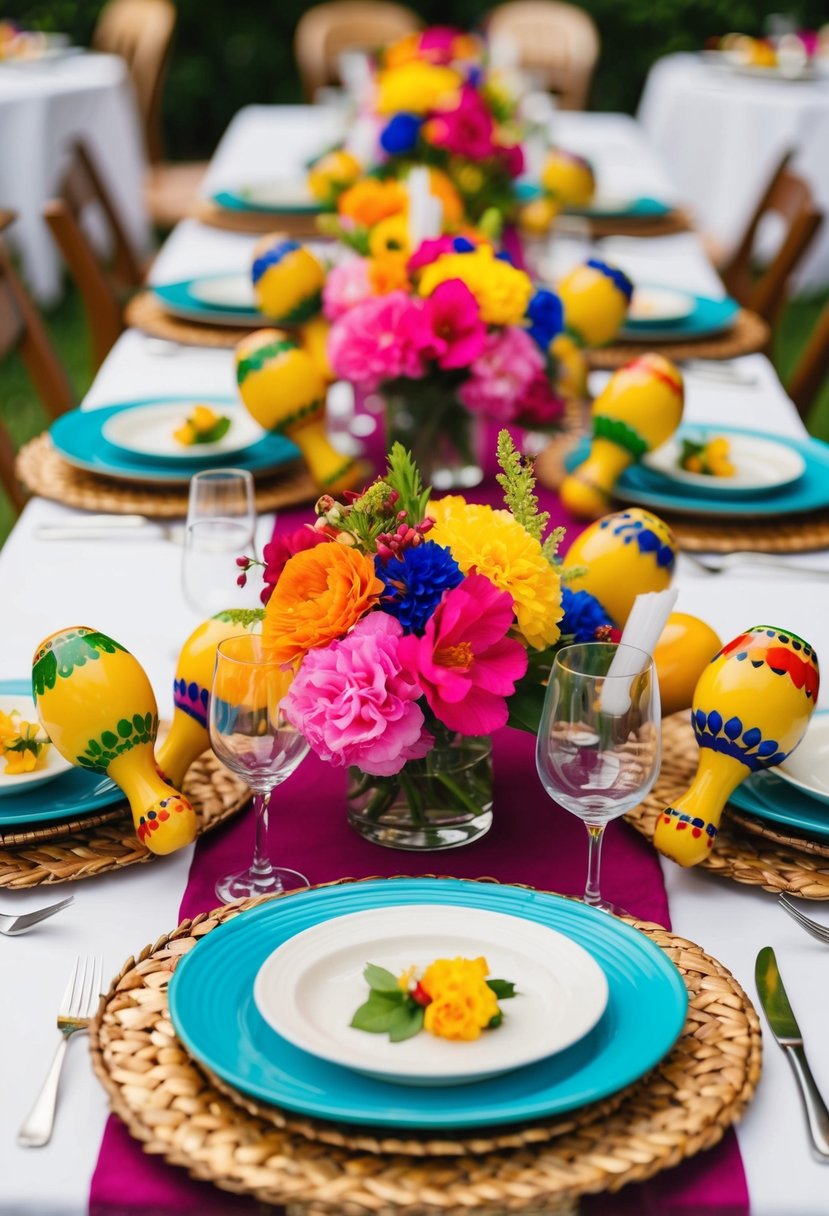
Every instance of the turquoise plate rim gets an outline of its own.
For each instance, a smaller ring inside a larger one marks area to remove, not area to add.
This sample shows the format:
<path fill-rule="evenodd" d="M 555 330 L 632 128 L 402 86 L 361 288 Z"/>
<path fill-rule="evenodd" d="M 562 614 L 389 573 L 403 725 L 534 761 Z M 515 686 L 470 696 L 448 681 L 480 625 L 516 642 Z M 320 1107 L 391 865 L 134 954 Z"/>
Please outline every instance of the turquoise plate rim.
<path fill-rule="evenodd" d="M 124 793 L 112 782 L 105 778 L 107 788 L 102 789 L 96 796 L 83 796 L 78 800 L 57 809 L 46 809 L 37 803 L 53 801 L 57 790 L 68 782 L 89 781 L 93 775 L 73 768 L 44 785 L 35 787 L 28 792 L 0 797 L 0 830 L 10 827 L 29 825 L 96 813 L 119 802 L 125 802 Z M 0 679 L 0 695 L 25 695 L 31 697 L 32 691 L 31 679 Z M 96 782 L 101 783 L 102 779 L 99 775 Z"/>
<path fill-rule="evenodd" d="M 729 802 L 754 818 L 780 825 L 821 841 L 829 841 L 829 807 L 788 783 L 773 770 L 753 774 L 737 787 L 729 797 Z M 772 793 L 784 800 L 775 806 L 770 800 Z M 815 716 L 829 716 L 829 709 L 815 711 Z"/>
<path fill-rule="evenodd" d="M 676 210 L 675 206 L 649 195 L 640 195 L 633 199 L 627 207 L 613 209 L 568 207 L 564 208 L 564 214 L 597 220 L 630 219 L 640 219 L 645 220 L 663 216 Z M 516 196 L 520 202 L 529 202 L 542 196 L 544 192 L 539 181 L 529 179 L 519 180 L 516 185 Z"/>
<path fill-rule="evenodd" d="M 59 417 L 49 429 L 52 442 L 59 454 L 72 465 L 94 474 L 141 482 L 187 485 L 199 468 L 226 467 L 245 469 L 254 473 L 264 472 L 299 458 L 300 452 L 290 440 L 275 433 L 268 433 L 248 448 L 228 456 L 207 457 L 202 464 L 188 460 L 177 466 L 170 457 L 156 465 L 153 457 L 136 455 L 133 459 L 104 439 L 102 432 L 105 422 L 114 415 L 127 409 L 170 402 L 192 403 L 197 400 L 218 406 L 239 404 L 237 399 L 203 394 L 180 395 L 170 394 L 145 398 L 138 398 L 91 409 L 77 408 Z"/>
<path fill-rule="evenodd" d="M 179 961 L 168 989 L 170 1014 L 176 1032 L 189 1052 L 229 1085 L 266 1103 L 311 1116 L 368 1126 L 446 1129 L 504 1125 L 571 1110 L 614 1093 L 641 1077 L 671 1050 L 684 1025 L 688 1002 L 687 988 L 672 961 L 643 934 L 610 916 L 565 897 L 507 885 L 475 883 L 465 879 L 377 879 L 301 892 L 247 911 L 213 931 Z M 430 902 L 488 908 L 521 916 L 568 933 L 595 957 L 604 953 L 615 973 L 599 958 L 611 986 L 608 1007 L 597 1027 L 577 1045 L 547 1061 L 484 1082 L 435 1089 L 394 1085 L 315 1058 L 291 1046 L 266 1024 L 254 1005 L 252 991 L 256 972 L 273 949 L 308 926 L 362 909 Z M 284 1069 L 278 1084 L 261 1079 L 261 1068 L 275 1052 Z M 538 1092 L 538 1070 L 563 1070 L 564 1075 Z M 221 1000 L 239 988 L 238 1004 L 215 1011 L 204 999 Z M 621 1032 L 639 1035 L 635 1050 L 618 1051 Z M 219 991 L 209 985 L 218 965 L 225 979 Z M 268 1046 L 258 1050 L 253 1042 L 253 1034 Z M 643 1003 L 648 1011 L 647 1030 L 642 1015 Z M 650 995 L 643 1000 L 643 981 Z M 532 1092 L 520 1097 L 527 1084 Z"/>
<path fill-rule="evenodd" d="M 710 423 L 683 423 L 676 433 L 698 433 L 703 430 L 761 438 L 791 446 L 804 457 L 807 466 L 798 481 L 758 495 L 756 499 L 746 496 L 724 498 L 711 494 L 703 496 L 696 490 L 687 490 L 677 484 L 675 493 L 667 493 L 655 483 L 664 481 L 661 475 L 634 464 L 625 470 L 614 489 L 613 496 L 626 503 L 681 514 L 718 517 L 766 518 L 821 509 L 829 506 L 829 445 L 812 437 L 800 439 L 753 429 L 726 426 Z M 582 440 L 565 458 L 566 471 L 571 472 L 587 458 L 588 440 Z"/>
<path fill-rule="evenodd" d="M 242 194 L 232 189 L 225 189 L 213 193 L 210 197 L 210 201 L 222 208 L 231 211 L 278 215 L 295 214 L 311 215 L 320 213 L 325 210 L 321 203 L 314 201 L 308 203 L 291 206 L 267 205 L 252 203 Z"/>
<path fill-rule="evenodd" d="M 253 328 L 265 328 L 279 323 L 257 309 L 239 305 L 217 305 L 203 300 L 192 294 L 192 283 L 223 279 L 238 272 L 232 270 L 202 275 L 198 275 L 168 283 L 150 284 L 152 293 L 165 309 L 174 315 L 201 323 L 222 325 L 222 318 L 230 318 L 232 325 L 243 321 Z M 243 328 L 240 324 L 240 341 Z"/>
<path fill-rule="evenodd" d="M 712 336 L 729 328 L 742 307 L 737 301 L 728 296 L 718 299 L 691 292 L 685 292 L 695 300 L 695 309 L 688 317 L 670 324 L 651 324 L 633 321 L 626 324 L 619 333 L 619 339 L 624 340 L 667 342 L 687 340 Z M 685 290 L 664 284 L 649 284 L 647 286 L 676 290 Z"/>

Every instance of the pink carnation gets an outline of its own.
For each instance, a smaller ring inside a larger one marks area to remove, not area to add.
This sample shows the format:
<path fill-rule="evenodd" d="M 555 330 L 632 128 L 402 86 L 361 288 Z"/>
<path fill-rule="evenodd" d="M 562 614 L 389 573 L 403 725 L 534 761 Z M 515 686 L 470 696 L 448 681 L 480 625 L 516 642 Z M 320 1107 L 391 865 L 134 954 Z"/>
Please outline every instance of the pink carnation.
<path fill-rule="evenodd" d="M 555 392 L 545 371 L 539 371 L 525 390 L 517 404 L 517 420 L 523 427 L 542 427 L 547 426 L 559 419 L 563 411 L 563 401 Z"/>
<path fill-rule="evenodd" d="M 364 258 L 352 258 L 334 267 L 328 273 L 323 291 L 323 313 L 330 321 L 335 321 L 354 306 L 373 295 L 373 291 L 369 273 L 369 260 Z"/>
<path fill-rule="evenodd" d="M 426 352 L 444 369 L 465 368 L 482 354 L 486 341 L 487 331 L 480 315 L 480 307 L 468 287 L 459 278 L 441 282 L 424 304 L 424 318 L 427 323 L 423 338 Z"/>
<path fill-rule="evenodd" d="M 384 381 L 403 377 L 413 379 L 422 378 L 426 369 L 423 354 L 424 310 L 423 301 L 410 297 L 405 291 L 395 291 L 385 295 L 372 297 L 362 302 L 340 317 L 331 328 L 328 338 L 328 354 L 335 376 L 359 385 L 367 391 L 373 391 Z"/>
<path fill-rule="evenodd" d="M 390 776 L 398 772 L 407 760 L 423 758 L 432 747 L 435 739 L 424 729 L 424 715 L 417 701 L 422 692 L 401 660 L 402 626 L 394 617 L 375 611 L 361 620 L 346 637 L 326 647 L 308 651 L 282 705 L 288 719 L 304 735 L 312 749 L 325 761 L 339 767 L 354 765 L 371 775 Z"/>
<path fill-rule="evenodd" d="M 454 252 L 454 237 L 447 235 L 424 239 L 408 260 L 407 266 L 410 271 L 415 271 L 436 261 L 440 256 Z"/>
<path fill-rule="evenodd" d="M 471 573 L 456 588 L 446 591 L 426 626 L 423 636 L 407 635 L 400 641 L 399 656 L 404 668 L 415 673 L 432 711 L 448 729 L 466 735 L 488 734 L 506 724 L 508 717 L 507 697 L 515 691 L 515 684 L 527 671 L 527 654 L 521 643 L 506 636 L 513 622 L 513 601 L 508 592 L 499 590 L 483 575 Z"/>
<path fill-rule="evenodd" d="M 473 160 L 483 160 L 492 156 L 495 150 L 493 139 L 494 124 L 492 116 L 478 91 L 468 85 L 462 89 L 459 102 L 454 109 L 437 111 L 427 125 L 426 137 L 434 146 L 442 148 L 453 154 Z"/>
<path fill-rule="evenodd" d="M 512 326 L 490 332 L 482 353 L 472 364 L 470 377 L 459 389 L 459 398 L 469 409 L 501 422 L 513 422 L 518 415 L 520 401 L 540 372 L 544 373 L 545 365 L 544 358 L 533 340 L 524 329 Z"/>

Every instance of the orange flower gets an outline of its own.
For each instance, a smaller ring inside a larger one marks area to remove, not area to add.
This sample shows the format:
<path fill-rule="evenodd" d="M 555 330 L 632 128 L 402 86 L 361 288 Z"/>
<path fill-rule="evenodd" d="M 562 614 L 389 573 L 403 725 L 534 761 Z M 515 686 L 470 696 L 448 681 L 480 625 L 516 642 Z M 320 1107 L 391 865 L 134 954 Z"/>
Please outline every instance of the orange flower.
<path fill-rule="evenodd" d="M 384 66 L 388 68 L 396 68 L 417 58 L 419 53 L 420 35 L 416 33 L 410 33 L 386 48 L 383 54 Z"/>
<path fill-rule="evenodd" d="M 443 219 L 445 224 L 452 228 L 463 220 L 463 204 L 457 190 L 451 180 L 443 171 L 430 166 L 429 171 L 430 193 L 441 201 L 443 209 Z"/>
<path fill-rule="evenodd" d="M 387 217 L 405 212 L 408 206 L 408 195 L 404 186 L 396 180 L 380 181 L 374 178 L 364 178 L 342 193 L 338 201 L 338 212 L 341 217 L 348 218 L 361 227 L 371 228 Z"/>
<path fill-rule="evenodd" d="M 398 290 L 409 290 L 410 285 L 406 268 L 406 259 L 397 256 L 389 255 L 384 257 L 372 258 L 367 269 L 373 292 L 377 295 L 382 295 Z"/>
<path fill-rule="evenodd" d="M 286 563 L 265 611 L 263 642 L 266 653 L 277 663 L 296 663 L 311 649 L 325 646 L 346 634 L 366 612 L 375 606 L 384 590 L 384 584 L 376 575 L 373 559 L 353 549 L 337 543 L 323 545 L 297 553 Z"/>

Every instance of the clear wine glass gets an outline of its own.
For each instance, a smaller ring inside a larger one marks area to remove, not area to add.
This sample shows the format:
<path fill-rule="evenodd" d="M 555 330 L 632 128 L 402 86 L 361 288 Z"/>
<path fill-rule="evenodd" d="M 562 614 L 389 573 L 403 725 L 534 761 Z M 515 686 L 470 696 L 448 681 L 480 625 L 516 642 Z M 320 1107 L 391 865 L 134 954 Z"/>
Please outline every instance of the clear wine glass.
<path fill-rule="evenodd" d="M 209 712 L 209 734 L 214 753 L 224 765 L 247 782 L 255 794 L 255 839 L 252 865 L 246 870 L 223 877 L 216 884 L 216 894 L 225 903 L 258 895 L 279 893 L 284 890 L 308 887 L 308 880 L 296 871 L 275 866 L 271 860 L 268 841 L 269 804 L 273 790 L 293 773 L 308 751 L 308 742 L 286 719 L 280 705 L 293 676 L 265 656 L 260 635 L 243 634 L 223 641 L 218 645 Z"/>
<path fill-rule="evenodd" d="M 547 793 L 560 805 L 586 823 L 589 846 L 584 903 L 621 915 L 623 911 L 602 899 L 600 887 L 600 869 L 603 835 L 607 823 L 637 806 L 652 787 L 659 770 L 661 754 L 661 712 L 657 678 L 651 656 L 633 647 L 600 642 L 567 646 L 556 654 L 547 688 L 537 742 L 536 759 L 539 776 Z"/>
<path fill-rule="evenodd" d="M 254 551 L 256 518 L 253 477 L 247 470 L 221 468 L 198 472 L 190 481 L 188 507 L 182 561 L 182 587 L 187 604 L 202 618 L 228 608 L 256 606 L 255 589 L 239 587 L 236 582 L 239 572 L 235 558 Z"/>

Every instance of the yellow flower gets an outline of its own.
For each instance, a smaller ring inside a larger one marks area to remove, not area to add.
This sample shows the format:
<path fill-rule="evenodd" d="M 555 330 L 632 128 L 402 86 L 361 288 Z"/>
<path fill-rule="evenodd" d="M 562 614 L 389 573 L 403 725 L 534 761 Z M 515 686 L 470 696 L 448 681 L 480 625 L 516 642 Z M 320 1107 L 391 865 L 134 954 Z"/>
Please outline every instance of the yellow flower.
<path fill-rule="evenodd" d="M 414 60 L 384 71 L 378 77 L 376 108 L 379 115 L 388 115 L 403 111 L 414 114 L 422 114 L 440 108 L 454 109 L 461 80 L 459 74 L 450 68 L 433 65 Z"/>
<path fill-rule="evenodd" d="M 369 250 L 372 257 L 379 258 L 390 256 L 408 258 L 411 253 L 410 228 L 407 218 L 402 214 L 396 214 L 382 220 L 371 229 L 368 240 Z"/>
<path fill-rule="evenodd" d="M 491 245 L 480 245 L 471 253 L 444 255 L 425 268 L 420 278 L 419 291 L 424 298 L 430 296 L 439 284 L 451 279 L 459 279 L 466 284 L 478 303 L 483 321 L 488 324 L 499 325 L 518 324 L 524 316 L 533 292 L 532 283 L 528 275 L 495 256 Z"/>
<path fill-rule="evenodd" d="M 560 635 L 558 623 L 562 616 L 560 579 L 558 573 L 545 557 L 540 543 L 517 522 L 510 512 L 467 502 L 461 496 L 448 496 L 429 504 L 428 515 L 437 521 L 428 538 L 450 550 L 464 574 L 474 569 L 512 596 L 518 630 L 530 646 L 540 650 L 557 641 Z"/>
<path fill-rule="evenodd" d="M 704 456 L 711 475 L 719 477 L 732 477 L 736 470 L 730 459 L 730 448 L 728 439 L 724 437 L 710 439 L 706 445 Z"/>
<path fill-rule="evenodd" d="M 410 286 L 407 270 L 407 258 L 398 256 L 387 255 L 369 260 L 368 272 L 373 292 L 377 295 L 382 295 L 398 290 L 409 290 Z"/>
<path fill-rule="evenodd" d="M 43 766 L 49 744 L 48 739 L 39 735 L 39 724 L 23 721 L 14 710 L 11 716 L 0 712 L 0 755 L 5 756 L 5 772 L 9 775 L 19 775 Z"/>
<path fill-rule="evenodd" d="M 17 736 L 17 727 L 11 716 L 0 710 L 0 756 L 4 752 L 7 741 Z"/>
<path fill-rule="evenodd" d="M 479 1038 L 482 1032 L 499 1012 L 497 998 L 485 981 L 490 969 L 485 958 L 472 960 L 457 958 L 453 960 L 438 960 L 428 967 L 421 980 L 421 987 L 433 998 L 424 1013 L 424 1028 L 433 1035 L 449 1039 L 470 1041 Z"/>

